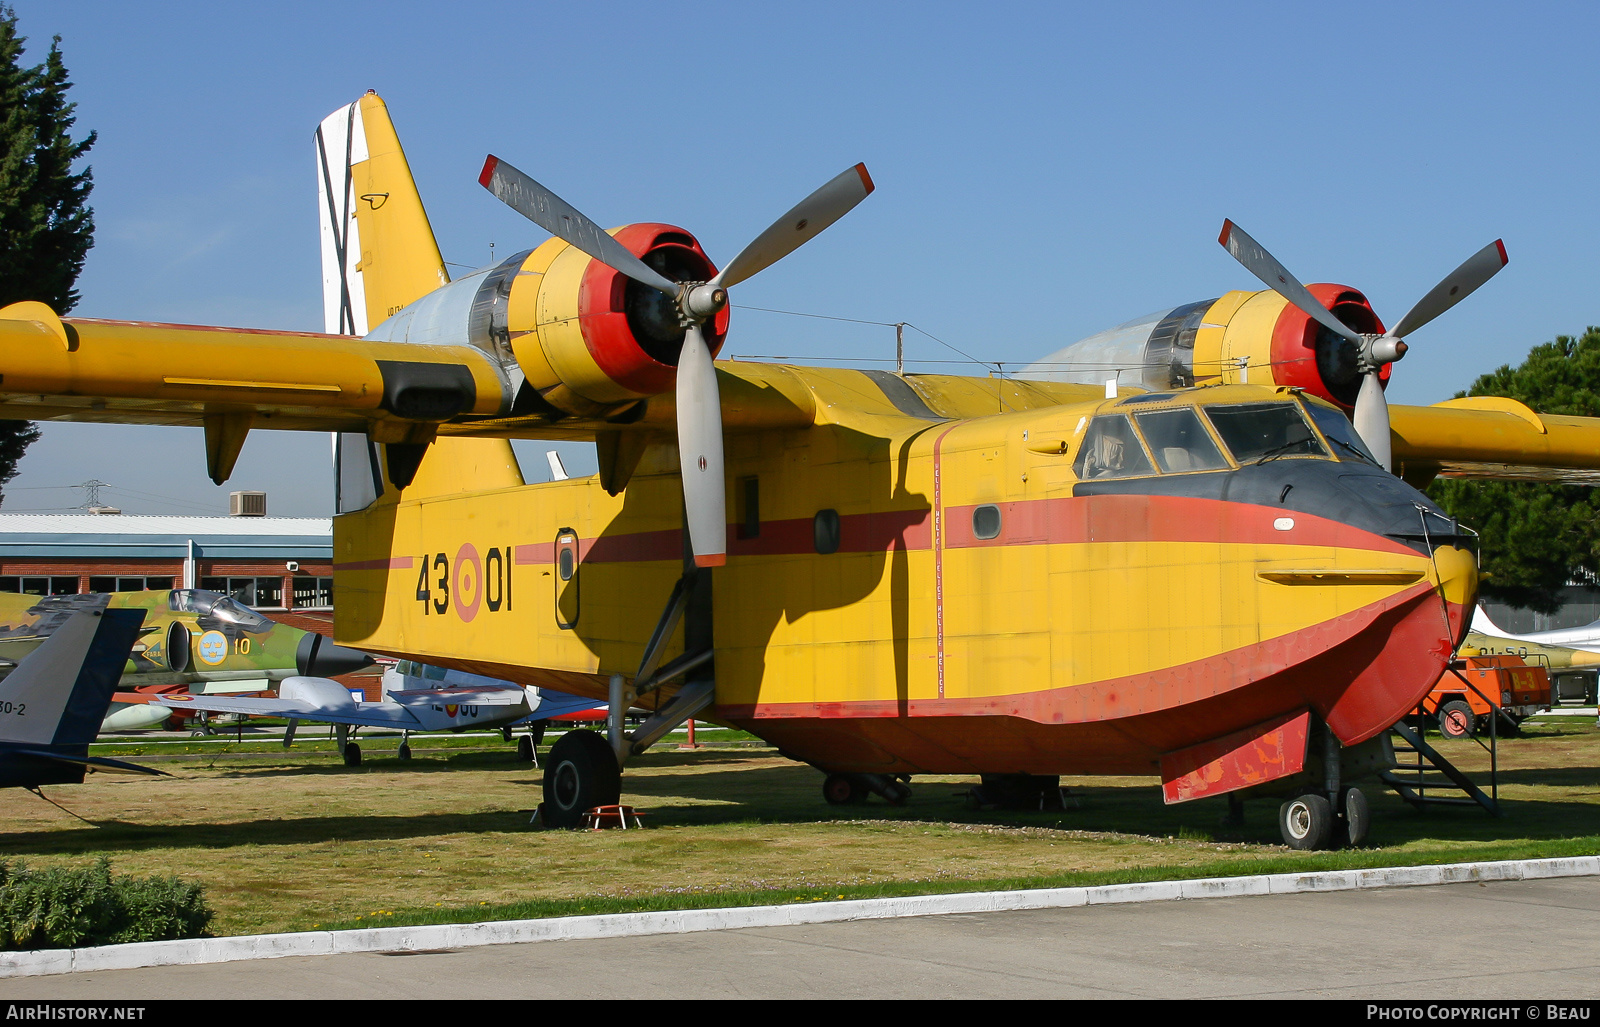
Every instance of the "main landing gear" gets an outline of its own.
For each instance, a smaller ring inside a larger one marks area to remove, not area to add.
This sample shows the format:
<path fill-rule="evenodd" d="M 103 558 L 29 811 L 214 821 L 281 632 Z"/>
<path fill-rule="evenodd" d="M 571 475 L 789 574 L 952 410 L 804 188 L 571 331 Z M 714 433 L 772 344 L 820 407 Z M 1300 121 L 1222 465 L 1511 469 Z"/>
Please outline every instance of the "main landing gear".
<path fill-rule="evenodd" d="M 823 785 L 823 796 L 830 805 L 852 805 L 866 802 L 869 794 L 878 794 L 892 805 L 903 805 L 911 798 L 910 775 L 830 773 L 825 779 Z"/>

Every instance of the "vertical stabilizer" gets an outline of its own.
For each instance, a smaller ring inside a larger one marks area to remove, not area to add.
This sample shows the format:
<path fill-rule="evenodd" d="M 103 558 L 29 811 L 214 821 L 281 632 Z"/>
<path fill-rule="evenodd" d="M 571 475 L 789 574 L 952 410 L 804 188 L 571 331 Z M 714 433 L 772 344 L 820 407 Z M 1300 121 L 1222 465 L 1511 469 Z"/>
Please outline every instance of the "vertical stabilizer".
<path fill-rule="evenodd" d="M 0 712 L 0 731 L 0 741 L 86 752 L 88 743 L 96 737 L 143 621 L 143 609 L 99 609 L 77 611 L 0 683 Z"/>
<path fill-rule="evenodd" d="M 449 282 L 436 241 L 384 101 L 372 91 L 325 118 L 315 132 L 326 332 L 362 336 L 402 307 Z"/>

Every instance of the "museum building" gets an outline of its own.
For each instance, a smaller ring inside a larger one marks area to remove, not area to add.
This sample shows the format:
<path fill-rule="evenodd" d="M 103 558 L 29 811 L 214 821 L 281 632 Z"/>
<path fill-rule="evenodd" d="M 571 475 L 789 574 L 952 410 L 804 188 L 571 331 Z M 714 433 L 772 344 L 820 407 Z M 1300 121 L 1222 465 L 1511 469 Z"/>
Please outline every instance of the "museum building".
<path fill-rule="evenodd" d="M 331 518 L 244 516 L 154 516 L 113 513 L 53 514 L 0 514 L 0 592 L 52 595 L 192 587 L 233 594 L 247 605 L 264 610 L 327 610 L 333 605 Z"/>

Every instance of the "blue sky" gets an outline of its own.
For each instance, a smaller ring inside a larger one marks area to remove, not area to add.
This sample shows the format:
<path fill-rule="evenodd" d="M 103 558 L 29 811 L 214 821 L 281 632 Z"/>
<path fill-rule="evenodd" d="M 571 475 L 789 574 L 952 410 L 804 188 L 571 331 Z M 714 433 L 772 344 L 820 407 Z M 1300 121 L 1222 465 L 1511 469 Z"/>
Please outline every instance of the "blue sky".
<path fill-rule="evenodd" d="M 1436 402 L 1538 343 L 1600 321 L 1594 297 L 1596 218 L 1596 4 L 910 4 L 408 3 L 20 3 L 15 6 L 36 56 L 60 33 L 82 130 L 93 129 L 97 241 L 80 282 L 79 315 L 318 330 L 322 326 L 310 133 L 322 117 L 372 87 L 388 100 L 447 260 L 474 267 L 543 238 L 474 182 L 486 152 L 501 154 L 605 225 L 656 219 L 689 227 L 722 262 L 800 197 L 854 161 L 866 161 L 878 192 L 813 243 L 734 291 L 734 304 L 916 325 L 976 357 L 1016 366 L 1134 315 L 1256 284 L 1215 242 L 1222 219 L 1232 217 L 1303 279 L 1356 285 L 1391 323 L 1451 268 L 1487 242 L 1503 236 L 1512 262 L 1492 283 L 1415 336 L 1390 388 L 1391 402 Z M 199 430 L 50 425 L 6 493 L 5 511 L 74 506 L 79 493 L 54 488 L 95 477 L 131 491 L 107 493 L 128 512 L 224 512 L 229 488 L 267 488 L 274 514 L 325 513 L 329 500 L 326 437 L 255 432 L 228 487 L 206 481 Z M 726 354 L 790 356 L 807 362 L 893 353 L 893 329 L 736 309 Z M 908 332 L 911 359 L 954 357 L 948 349 Z"/>

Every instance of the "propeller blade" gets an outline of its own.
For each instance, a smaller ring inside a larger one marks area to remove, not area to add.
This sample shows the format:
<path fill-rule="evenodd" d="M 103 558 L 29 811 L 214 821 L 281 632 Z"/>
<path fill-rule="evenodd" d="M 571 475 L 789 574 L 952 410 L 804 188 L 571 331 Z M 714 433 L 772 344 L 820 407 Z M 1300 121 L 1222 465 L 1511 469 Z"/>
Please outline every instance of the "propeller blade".
<path fill-rule="evenodd" d="M 583 214 L 521 171 L 490 154 L 479 177 L 480 183 L 498 198 L 549 232 L 628 277 L 673 296 L 679 291 L 677 284 L 649 267 Z"/>
<path fill-rule="evenodd" d="M 1432 320 L 1469 295 L 1501 270 L 1509 262 L 1502 240 L 1497 240 L 1479 251 L 1462 264 L 1436 286 L 1413 307 L 1388 334 L 1402 339 Z"/>
<path fill-rule="evenodd" d="M 1235 258 L 1269 287 L 1327 328 L 1358 346 L 1362 344 L 1361 336 L 1332 315 L 1330 311 L 1313 297 L 1297 279 L 1249 235 L 1229 220 L 1226 219 L 1218 240 Z"/>
<path fill-rule="evenodd" d="M 874 185 L 864 164 L 859 163 L 840 174 L 816 190 L 775 222 L 734 257 L 709 284 L 719 287 L 730 287 L 749 278 L 787 255 L 834 223 L 873 191 Z"/>
<path fill-rule="evenodd" d="M 713 361 L 698 324 L 688 327 L 678 361 L 676 381 L 676 408 L 682 483 L 691 548 L 697 568 L 719 566 L 725 563 L 727 529 L 723 439 L 719 393 Z"/>
<path fill-rule="evenodd" d="M 1383 387 L 1378 375 L 1375 371 L 1364 374 L 1354 411 L 1353 424 L 1358 434 L 1381 466 L 1386 470 L 1392 470 L 1391 455 L 1390 419 Z"/>

